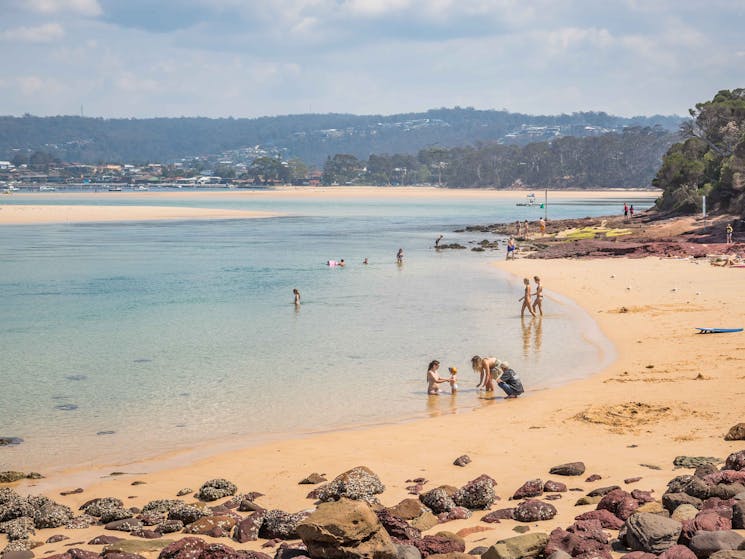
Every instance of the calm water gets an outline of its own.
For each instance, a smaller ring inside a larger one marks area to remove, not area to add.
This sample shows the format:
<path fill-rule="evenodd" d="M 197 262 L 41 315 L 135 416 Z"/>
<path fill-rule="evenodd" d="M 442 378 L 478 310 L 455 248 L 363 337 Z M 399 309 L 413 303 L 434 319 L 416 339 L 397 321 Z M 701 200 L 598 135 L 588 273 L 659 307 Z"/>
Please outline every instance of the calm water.
<path fill-rule="evenodd" d="M 593 373 L 608 356 L 608 346 L 585 313 L 548 290 L 544 319 L 520 321 L 519 308 L 520 285 L 488 264 L 503 252 L 435 251 L 430 246 L 440 232 L 447 242 L 469 243 L 491 236 L 451 233 L 463 225 L 538 218 L 539 209 L 515 207 L 515 201 L 443 200 L 433 197 L 411 200 L 342 199 L 325 201 L 272 198 L 183 200 L 111 193 L 111 199 L 11 196 L 2 203 L 82 203 L 175 205 L 272 210 L 288 215 L 272 219 L 59 225 L 7 226 L 0 228 L 0 436 L 24 437 L 24 445 L 0 449 L 0 469 L 53 469 L 91 463 L 116 463 L 145 457 L 207 441 L 247 440 L 463 411 L 500 402 L 479 399 L 469 361 L 474 353 L 494 355 L 512 362 L 530 391 Z M 434 358 L 460 369 L 460 393 L 429 399 L 425 393 L 426 362 Z M 650 201 L 619 199 L 600 203 L 575 200 L 550 206 L 554 218 L 616 213 L 625 200 L 642 210 Z M 303 304 L 297 310 L 292 303 L 292 288 L 301 290 Z M 326 260 L 345 258 L 347 268 L 327 268 Z M 404 247 L 405 264 L 396 266 L 395 251 Z"/>

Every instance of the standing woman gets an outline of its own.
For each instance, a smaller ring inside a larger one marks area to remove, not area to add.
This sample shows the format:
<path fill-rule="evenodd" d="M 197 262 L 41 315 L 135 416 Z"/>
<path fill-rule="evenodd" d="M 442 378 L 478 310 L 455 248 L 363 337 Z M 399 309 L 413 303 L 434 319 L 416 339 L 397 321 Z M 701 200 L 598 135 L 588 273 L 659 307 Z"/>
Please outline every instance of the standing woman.
<path fill-rule="evenodd" d="M 402 248 L 399 248 L 396 257 L 397 262 L 399 265 L 403 263 L 403 259 L 404 255 L 403 250 Z"/>
<path fill-rule="evenodd" d="M 498 361 L 495 357 L 487 357 L 483 358 L 477 355 L 473 356 L 471 361 L 473 370 L 480 375 L 479 383 L 477 384 L 477 388 L 483 387 L 485 391 L 490 392 L 494 390 L 493 379 L 494 374 L 499 372 L 496 369 Z"/>
<path fill-rule="evenodd" d="M 531 298 L 532 298 L 530 283 L 529 278 L 524 278 L 523 282 L 525 287 L 524 290 L 524 295 L 518 301 L 522 301 L 521 314 L 521 318 L 524 317 L 524 313 L 526 308 L 534 318 L 536 316 L 532 306 Z"/>
<path fill-rule="evenodd" d="M 534 276 L 534 281 L 536 285 L 535 298 L 533 304 L 534 315 L 537 309 L 541 316 L 543 316 L 542 307 L 542 303 L 543 297 L 542 293 L 543 287 L 542 287 L 540 278 L 538 276 Z"/>
<path fill-rule="evenodd" d="M 294 304 L 295 306 L 299 306 L 300 304 L 300 294 L 297 288 L 294 288 L 293 290 L 294 300 Z"/>

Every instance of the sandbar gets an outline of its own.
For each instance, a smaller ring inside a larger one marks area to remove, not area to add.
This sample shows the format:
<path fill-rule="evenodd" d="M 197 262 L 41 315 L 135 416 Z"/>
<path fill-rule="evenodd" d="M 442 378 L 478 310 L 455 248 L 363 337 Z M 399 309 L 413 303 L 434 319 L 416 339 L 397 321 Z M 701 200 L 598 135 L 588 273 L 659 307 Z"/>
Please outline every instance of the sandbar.
<path fill-rule="evenodd" d="M 165 206 L 133 206 L 77 205 L 53 205 L 13 204 L 11 205 L 0 205 L 0 225 L 15 225 L 69 223 L 119 222 L 132 221 L 232 219 L 264 218 L 278 215 L 270 212 Z"/>

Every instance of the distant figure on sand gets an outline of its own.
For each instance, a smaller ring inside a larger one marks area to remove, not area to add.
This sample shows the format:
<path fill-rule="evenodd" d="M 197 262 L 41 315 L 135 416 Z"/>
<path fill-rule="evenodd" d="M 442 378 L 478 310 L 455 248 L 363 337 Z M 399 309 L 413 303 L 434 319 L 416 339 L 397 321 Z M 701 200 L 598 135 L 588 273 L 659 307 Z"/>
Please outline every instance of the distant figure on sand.
<path fill-rule="evenodd" d="M 439 244 L 442 239 L 443 239 L 444 235 L 441 234 L 436 240 L 435 243 L 435 248 L 439 248 Z"/>
<path fill-rule="evenodd" d="M 519 236 L 520 235 L 521 227 L 519 220 L 515 222 L 515 236 Z"/>
<path fill-rule="evenodd" d="M 440 378 L 437 372 L 440 364 L 438 360 L 434 360 L 429 363 L 427 374 L 427 381 L 428 385 L 427 392 L 430 395 L 434 395 L 439 394 L 439 389 L 438 385 L 442 383 L 450 382 L 450 379 L 446 379 Z"/>
<path fill-rule="evenodd" d="M 518 301 L 522 301 L 521 314 L 522 318 L 526 309 L 529 311 L 532 316 L 536 316 L 534 310 L 533 312 L 531 297 L 532 299 L 531 291 L 530 282 L 528 278 L 524 278 L 523 282 L 525 287 L 524 290 L 524 295 Z"/>
<path fill-rule="evenodd" d="M 542 287 L 540 278 L 538 276 L 534 276 L 534 281 L 536 286 L 535 297 L 533 304 L 533 311 L 535 315 L 536 309 L 542 317 L 543 316 L 542 307 L 542 303 L 543 297 L 542 293 L 543 287 Z"/>
<path fill-rule="evenodd" d="M 508 238 L 507 246 L 506 259 L 514 259 L 515 255 L 516 248 L 515 241 L 513 237 Z"/>
<path fill-rule="evenodd" d="M 629 210 L 627 203 L 624 203 L 624 217 L 625 219 L 628 218 L 628 214 Z"/>
<path fill-rule="evenodd" d="M 494 375 L 498 361 L 495 357 L 487 357 L 483 358 L 477 355 L 474 355 L 471 361 L 473 370 L 480 376 L 477 388 L 483 388 L 485 391 L 490 392 L 494 390 L 493 381 Z"/>
<path fill-rule="evenodd" d="M 300 294 L 298 290 L 299 289 L 294 288 L 293 290 L 294 300 L 294 304 L 295 306 L 299 306 L 300 304 Z"/>
<path fill-rule="evenodd" d="M 733 228 L 732 226 L 729 222 L 726 227 L 726 244 L 732 244 L 733 242 Z"/>
<path fill-rule="evenodd" d="M 404 255 L 402 247 L 401 249 L 400 247 L 397 253 L 396 258 L 398 264 L 402 264 L 403 262 L 403 257 Z"/>
<path fill-rule="evenodd" d="M 496 367 L 492 368 L 492 373 L 497 384 L 507 394 L 506 398 L 511 399 L 515 398 L 524 393 L 524 388 L 515 371 L 509 367 L 509 363 L 497 360 Z"/>
<path fill-rule="evenodd" d="M 544 219 L 540 217 L 539 222 L 539 226 L 541 234 L 541 236 L 544 236 L 545 235 L 546 227 L 546 223 Z"/>
<path fill-rule="evenodd" d="M 629 206 L 629 218 L 632 219 L 633 219 L 634 215 L 634 208 L 633 204 Z"/>
<path fill-rule="evenodd" d="M 527 219 L 524 222 L 524 236 L 527 237 L 529 233 L 529 223 Z"/>
<path fill-rule="evenodd" d="M 368 264 L 368 259 L 366 256 L 363 261 L 363 264 L 366 265 Z"/>
<path fill-rule="evenodd" d="M 458 371 L 456 367 L 449 367 L 450 379 L 449 379 L 451 390 L 451 394 L 456 393 L 458 389 L 457 380 L 457 375 Z"/>

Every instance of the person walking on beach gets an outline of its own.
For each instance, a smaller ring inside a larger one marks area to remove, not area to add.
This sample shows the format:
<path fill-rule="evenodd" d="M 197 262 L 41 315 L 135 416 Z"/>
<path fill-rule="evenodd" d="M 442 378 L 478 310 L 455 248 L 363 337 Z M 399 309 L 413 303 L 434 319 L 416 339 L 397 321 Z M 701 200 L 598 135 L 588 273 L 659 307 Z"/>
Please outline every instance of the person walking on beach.
<path fill-rule="evenodd" d="M 542 315 L 543 317 L 542 304 L 543 297 L 542 293 L 543 287 L 542 287 L 540 278 L 538 276 L 534 276 L 534 281 L 536 286 L 535 297 L 533 304 L 533 309 L 534 315 L 537 309 L 541 317 Z"/>
<path fill-rule="evenodd" d="M 403 259 L 404 255 L 403 250 L 404 249 L 400 248 L 399 249 L 396 256 L 396 260 L 399 265 L 403 263 Z"/>
<path fill-rule="evenodd" d="M 545 235 L 546 227 L 546 223 L 544 219 L 540 217 L 539 222 L 539 226 L 541 234 L 541 236 L 544 236 Z"/>
<path fill-rule="evenodd" d="M 733 242 L 733 228 L 731 223 L 728 223 L 726 227 L 726 244 L 732 244 Z"/>
<path fill-rule="evenodd" d="M 294 304 L 295 306 L 299 306 L 300 304 L 300 294 L 298 290 L 299 289 L 294 288 L 293 290 L 294 300 Z"/>
<path fill-rule="evenodd" d="M 524 295 L 518 301 L 522 301 L 521 314 L 521 318 L 523 317 L 526 308 L 530 313 L 534 318 L 536 316 L 532 306 L 532 296 L 531 292 L 530 281 L 528 278 L 524 278 L 523 282 L 525 287 L 524 288 Z"/>
<path fill-rule="evenodd" d="M 634 215 L 634 208 L 633 204 L 629 206 L 629 218 L 632 219 L 633 219 Z"/>
<path fill-rule="evenodd" d="M 438 238 L 436 240 L 434 245 L 437 250 L 439 248 L 439 244 L 442 239 L 443 239 L 444 235 L 440 234 Z"/>
<path fill-rule="evenodd" d="M 513 399 L 524 393 L 524 388 L 516 372 L 509 367 L 509 363 L 497 360 L 494 370 L 496 371 L 496 375 L 494 375 L 494 379 L 499 387 L 507 394 L 506 399 Z"/>
<path fill-rule="evenodd" d="M 493 383 L 493 375 L 497 372 L 496 368 L 498 361 L 495 357 L 487 357 L 483 358 L 477 355 L 474 355 L 471 360 L 473 371 L 479 374 L 479 382 L 477 385 L 477 390 L 482 388 L 487 392 L 491 392 L 494 390 Z"/>
<path fill-rule="evenodd" d="M 629 208 L 627 203 L 624 203 L 624 220 L 627 220 L 628 218 Z"/>
<path fill-rule="evenodd" d="M 529 223 L 527 219 L 524 222 L 524 237 L 528 237 L 529 231 Z"/>
<path fill-rule="evenodd" d="M 506 259 L 514 259 L 515 255 L 516 248 L 515 241 L 513 237 L 508 238 L 507 246 Z"/>
<path fill-rule="evenodd" d="M 440 378 L 437 372 L 440 364 L 438 360 L 433 360 L 428 364 L 427 379 L 428 386 L 427 391 L 428 395 L 435 395 L 439 394 L 439 384 L 443 383 L 450 382 L 450 379 L 446 379 Z"/>

